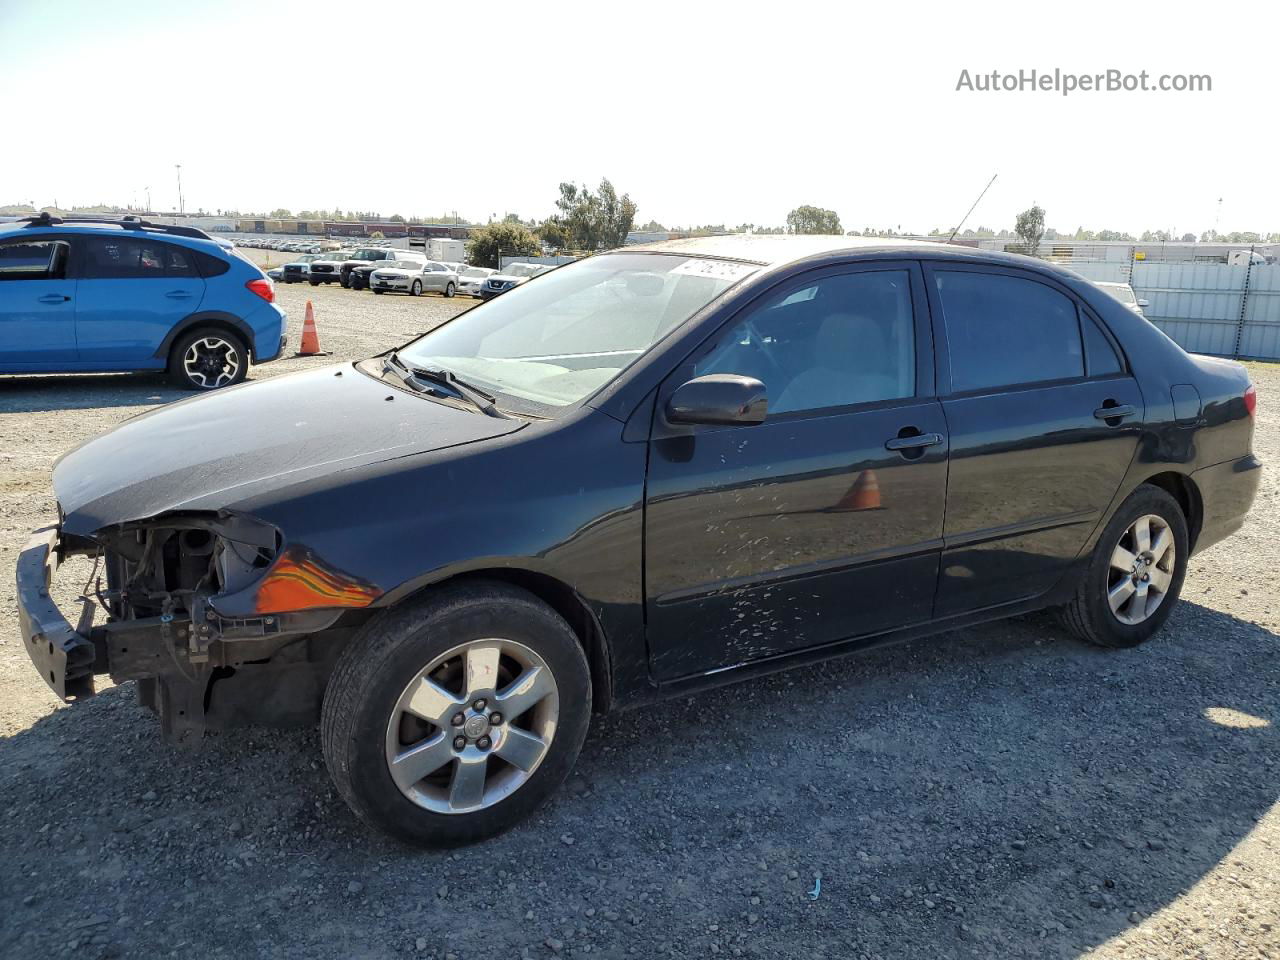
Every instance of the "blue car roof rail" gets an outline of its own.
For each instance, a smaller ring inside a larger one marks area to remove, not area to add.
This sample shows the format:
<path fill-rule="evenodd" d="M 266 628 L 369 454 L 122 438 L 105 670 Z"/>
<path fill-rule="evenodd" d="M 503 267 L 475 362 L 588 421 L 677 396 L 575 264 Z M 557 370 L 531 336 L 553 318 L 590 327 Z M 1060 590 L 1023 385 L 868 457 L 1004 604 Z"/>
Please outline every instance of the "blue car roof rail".
<path fill-rule="evenodd" d="M 144 230 L 200 239 L 212 239 L 205 231 L 192 227 L 154 223 L 134 216 L 127 216 L 119 218 L 83 216 L 56 217 L 45 211 L 38 215 L 19 218 L 19 222 L 25 222 L 27 227 L 46 227 L 62 224 L 91 224 L 114 225 L 127 229 Z"/>

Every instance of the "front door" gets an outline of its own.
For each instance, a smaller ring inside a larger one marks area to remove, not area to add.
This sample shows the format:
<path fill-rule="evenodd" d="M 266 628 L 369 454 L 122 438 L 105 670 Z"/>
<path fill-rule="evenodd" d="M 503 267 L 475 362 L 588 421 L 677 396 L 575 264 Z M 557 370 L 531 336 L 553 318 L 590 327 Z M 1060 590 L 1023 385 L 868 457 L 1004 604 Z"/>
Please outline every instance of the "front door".
<path fill-rule="evenodd" d="M 942 319 L 935 336 L 947 348 L 950 390 L 942 400 L 952 444 L 946 511 L 946 542 L 935 613 L 940 617 L 1044 594 L 1061 578 L 1106 510 L 1135 454 L 1144 414 L 1143 398 L 1118 349 L 1089 310 L 1066 290 L 1039 276 L 994 267 L 937 266 L 926 270 L 936 313 Z"/>
<path fill-rule="evenodd" d="M 35 237 L 8 240 L 0 244 L 0 369 L 15 371 L 59 368 L 77 360 L 77 348 L 74 322 L 76 303 L 76 282 L 67 275 L 69 245 L 66 240 Z"/>
<path fill-rule="evenodd" d="M 199 274 L 190 250 L 147 236 L 92 236 L 79 241 L 76 325 L 80 356 L 85 365 L 98 364 L 119 369 L 163 363 L 154 356 L 170 330 L 199 307 L 204 291 L 204 281 Z"/>
<path fill-rule="evenodd" d="M 887 262 L 829 269 L 777 286 L 738 314 L 666 381 L 657 399 L 647 477 L 645 557 L 647 626 L 653 675 L 660 680 L 674 679 L 926 620 L 931 616 L 942 535 L 947 453 L 945 421 L 934 388 L 922 273 L 913 263 Z M 714 372 L 756 376 L 768 389 L 769 414 L 760 425 L 680 427 L 666 423 L 663 412 L 668 394 L 688 379 Z"/>

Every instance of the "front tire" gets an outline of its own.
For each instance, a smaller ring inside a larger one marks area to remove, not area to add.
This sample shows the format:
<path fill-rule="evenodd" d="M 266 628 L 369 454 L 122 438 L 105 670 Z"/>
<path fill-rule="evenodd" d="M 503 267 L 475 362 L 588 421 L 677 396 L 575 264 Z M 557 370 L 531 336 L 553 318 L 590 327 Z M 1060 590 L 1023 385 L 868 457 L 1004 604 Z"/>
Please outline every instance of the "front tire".
<path fill-rule="evenodd" d="M 410 289 L 410 295 L 416 297 L 420 295 L 422 291 L 422 285 L 420 281 L 414 280 Z"/>
<path fill-rule="evenodd" d="M 408 843 L 448 847 L 477 841 L 504 831 L 532 813 L 564 782 L 577 758 L 588 727 L 591 708 L 590 674 L 582 646 L 566 621 L 526 591 L 505 584 L 480 582 L 455 587 L 379 615 L 356 635 L 338 660 L 324 697 L 321 732 L 324 757 L 337 790 L 363 821 Z"/>
<path fill-rule="evenodd" d="M 194 330 L 180 337 L 171 351 L 168 367 L 168 374 L 172 382 L 182 389 L 208 391 L 240 383 L 246 378 L 249 362 L 249 353 L 243 341 L 238 335 L 220 329 L 206 327 Z"/>
<path fill-rule="evenodd" d="M 1072 601 L 1062 609 L 1063 621 L 1075 634 L 1093 644 L 1109 647 L 1133 647 L 1147 640 L 1162 627 L 1176 605 L 1185 576 L 1189 553 L 1189 539 L 1186 519 L 1178 502 L 1163 489 L 1145 484 L 1137 488 L 1116 511 L 1100 537 Z"/>

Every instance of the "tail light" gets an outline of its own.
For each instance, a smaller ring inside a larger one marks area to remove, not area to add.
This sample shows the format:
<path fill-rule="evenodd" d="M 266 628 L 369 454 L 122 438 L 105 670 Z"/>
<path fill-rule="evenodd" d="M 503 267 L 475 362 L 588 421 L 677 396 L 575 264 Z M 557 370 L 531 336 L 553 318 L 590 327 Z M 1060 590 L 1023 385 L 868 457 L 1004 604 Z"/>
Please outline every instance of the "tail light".
<path fill-rule="evenodd" d="M 1245 408 L 1249 416 L 1254 416 L 1255 414 L 1257 400 L 1256 395 L 1256 387 L 1251 383 L 1245 391 L 1243 396 Z"/>
<path fill-rule="evenodd" d="M 270 279 L 264 277 L 248 281 L 245 286 L 250 291 L 269 303 L 274 303 L 275 298 L 274 285 Z"/>

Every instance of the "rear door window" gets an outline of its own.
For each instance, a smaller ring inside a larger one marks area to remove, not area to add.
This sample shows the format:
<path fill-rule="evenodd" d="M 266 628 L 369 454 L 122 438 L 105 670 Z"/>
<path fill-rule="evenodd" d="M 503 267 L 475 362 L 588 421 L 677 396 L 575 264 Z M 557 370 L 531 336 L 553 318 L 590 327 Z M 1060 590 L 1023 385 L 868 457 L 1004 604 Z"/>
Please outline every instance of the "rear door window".
<path fill-rule="evenodd" d="M 81 275 L 87 279 L 128 279 L 190 277 L 198 276 L 190 251 L 149 237 L 144 238 L 103 236 L 86 236 L 81 240 L 82 258 Z"/>
<path fill-rule="evenodd" d="M 1076 305 L 1071 299 L 1046 284 L 1014 275 L 973 271 L 937 270 L 934 275 L 945 323 L 949 350 L 953 393 L 1080 378 L 1085 375 L 1085 362 Z"/>

